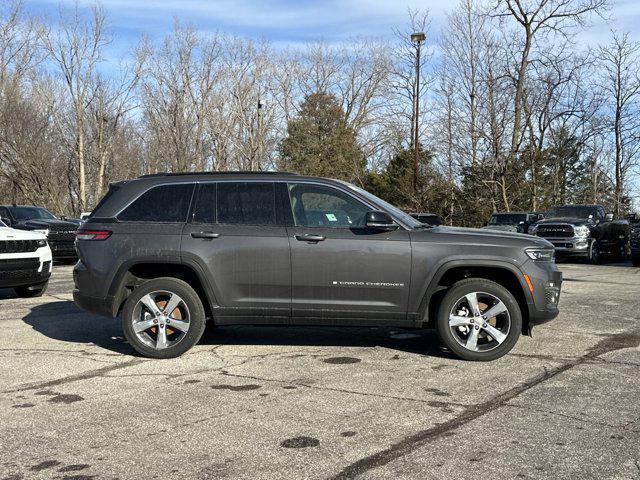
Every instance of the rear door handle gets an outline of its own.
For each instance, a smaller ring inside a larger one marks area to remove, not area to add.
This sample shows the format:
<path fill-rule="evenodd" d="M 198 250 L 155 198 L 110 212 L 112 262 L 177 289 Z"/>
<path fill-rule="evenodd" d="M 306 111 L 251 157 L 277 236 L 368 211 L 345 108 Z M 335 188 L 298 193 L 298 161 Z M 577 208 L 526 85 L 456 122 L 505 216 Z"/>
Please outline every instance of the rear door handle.
<path fill-rule="evenodd" d="M 295 238 L 299 241 L 313 242 L 317 242 L 324 241 L 326 237 L 325 236 L 309 234 L 306 234 L 302 235 L 295 235 Z"/>
<path fill-rule="evenodd" d="M 220 234 L 212 232 L 192 232 L 191 235 L 192 238 L 209 239 L 213 239 L 217 238 L 221 235 Z"/>

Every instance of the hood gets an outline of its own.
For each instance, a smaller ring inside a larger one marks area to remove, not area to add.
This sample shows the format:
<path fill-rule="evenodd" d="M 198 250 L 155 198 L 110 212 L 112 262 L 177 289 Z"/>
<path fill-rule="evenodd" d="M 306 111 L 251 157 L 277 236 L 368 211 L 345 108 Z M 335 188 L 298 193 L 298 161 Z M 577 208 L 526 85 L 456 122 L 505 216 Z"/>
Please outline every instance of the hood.
<path fill-rule="evenodd" d="M 501 246 L 509 246 L 522 248 L 529 247 L 536 247 L 553 248 L 551 243 L 541 238 L 521 233 L 506 231 L 495 230 L 486 228 L 480 229 L 475 228 L 449 227 L 440 226 L 425 230 L 418 231 L 420 236 L 424 231 L 425 236 L 433 234 L 442 235 L 444 240 L 454 243 L 459 243 L 478 244 L 482 245 L 493 244 Z"/>
<path fill-rule="evenodd" d="M 14 223 L 19 229 L 36 230 L 45 230 L 45 229 L 61 231 L 73 231 L 77 230 L 78 225 L 72 222 L 56 219 L 37 219 L 32 220 L 25 220 Z"/>
<path fill-rule="evenodd" d="M 537 224 L 535 225 L 554 224 L 563 223 L 577 225 L 596 225 L 593 221 L 588 219 L 573 217 L 551 217 L 549 218 L 545 218 L 535 223 Z"/>
<path fill-rule="evenodd" d="M 47 238 L 43 233 L 21 230 L 16 229 L 9 227 L 0 227 L 0 241 L 13 240 L 42 240 Z"/>

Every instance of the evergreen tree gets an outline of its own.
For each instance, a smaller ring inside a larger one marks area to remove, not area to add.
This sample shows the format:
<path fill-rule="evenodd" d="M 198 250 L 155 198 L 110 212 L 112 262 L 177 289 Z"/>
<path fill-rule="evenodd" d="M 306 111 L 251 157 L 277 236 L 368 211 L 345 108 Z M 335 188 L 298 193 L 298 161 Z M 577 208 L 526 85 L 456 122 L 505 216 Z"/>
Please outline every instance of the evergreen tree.
<path fill-rule="evenodd" d="M 288 136 L 281 142 L 278 168 L 302 174 L 336 178 L 362 184 L 365 174 L 366 161 L 363 153 L 358 145 L 354 131 L 346 125 L 344 113 L 335 97 L 323 92 L 318 92 L 306 96 L 300 107 L 299 116 L 289 122 L 287 130 Z"/>

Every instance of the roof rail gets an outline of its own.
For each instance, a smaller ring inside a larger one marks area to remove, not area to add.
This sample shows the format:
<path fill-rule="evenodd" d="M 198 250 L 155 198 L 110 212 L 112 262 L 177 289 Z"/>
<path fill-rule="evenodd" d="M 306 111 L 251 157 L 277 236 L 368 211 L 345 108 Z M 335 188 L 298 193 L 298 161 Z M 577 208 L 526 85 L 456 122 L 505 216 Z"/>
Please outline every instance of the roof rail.
<path fill-rule="evenodd" d="M 170 176 L 186 176 L 209 175 L 230 175 L 234 174 L 251 175 L 289 175 L 294 176 L 299 175 L 291 172 L 267 171 L 221 171 L 212 171 L 210 172 L 184 172 L 172 173 L 166 172 L 142 175 L 137 178 L 146 178 Z"/>

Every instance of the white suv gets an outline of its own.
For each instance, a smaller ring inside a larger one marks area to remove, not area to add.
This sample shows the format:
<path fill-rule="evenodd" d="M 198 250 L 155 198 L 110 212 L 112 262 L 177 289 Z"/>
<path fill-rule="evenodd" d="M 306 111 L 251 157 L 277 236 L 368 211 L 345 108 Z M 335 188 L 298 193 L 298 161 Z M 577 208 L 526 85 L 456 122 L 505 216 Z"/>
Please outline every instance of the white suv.
<path fill-rule="evenodd" d="M 13 288 L 19 297 L 33 297 L 40 296 L 46 289 L 52 268 L 52 253 L 44 234 L 32 231 L 19 230 L 8 227 L 0 221 L 0 288 Z"/>

